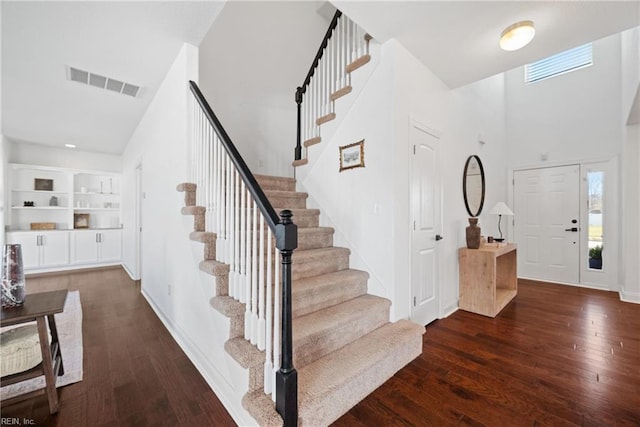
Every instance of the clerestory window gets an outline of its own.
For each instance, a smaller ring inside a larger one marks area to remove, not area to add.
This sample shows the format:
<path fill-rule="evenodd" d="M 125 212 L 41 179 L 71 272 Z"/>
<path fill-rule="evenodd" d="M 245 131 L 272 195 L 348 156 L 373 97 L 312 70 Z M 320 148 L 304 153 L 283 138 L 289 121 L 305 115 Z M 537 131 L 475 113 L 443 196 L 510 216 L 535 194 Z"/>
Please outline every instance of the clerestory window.
<path fill-rule="evenodd" d="M 592 50 L 592 42 L 584 45 L 556 54 L 535 62 L 525 65 L 525 83 L 532 83 L 580 69 L 593 65 Z"/>

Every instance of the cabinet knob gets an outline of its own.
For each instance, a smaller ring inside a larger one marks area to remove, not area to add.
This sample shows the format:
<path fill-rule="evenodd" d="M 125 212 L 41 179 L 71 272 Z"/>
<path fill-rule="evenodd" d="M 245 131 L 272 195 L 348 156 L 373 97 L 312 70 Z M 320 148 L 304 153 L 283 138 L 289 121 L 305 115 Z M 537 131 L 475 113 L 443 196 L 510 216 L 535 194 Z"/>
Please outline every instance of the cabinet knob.
<path fill-rule="evenodd" d="M 438 241 L 442 240 L 443 238 L 444 237 L 438 234 L 435 235 L 435 240 Z"/>

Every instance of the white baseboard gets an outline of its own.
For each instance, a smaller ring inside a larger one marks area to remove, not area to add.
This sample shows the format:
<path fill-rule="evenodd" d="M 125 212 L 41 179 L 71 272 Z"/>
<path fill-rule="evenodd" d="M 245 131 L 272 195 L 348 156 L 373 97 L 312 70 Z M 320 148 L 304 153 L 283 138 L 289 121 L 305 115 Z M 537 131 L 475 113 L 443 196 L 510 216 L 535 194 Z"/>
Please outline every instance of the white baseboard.
<path fill-rule="evenodd" d="M 457 311 L 458 311 L 459 307 L 456 305 L 452 305 L 444 309 L 443 316 L 439 318 L 441 318 L 442 319 L 448 317 Z"/>
<path fill-rule="evenodd" d="M 640 292 L 627 292 L 622 289 L 620 289 L 619 293 L 621 301 L 633 303 L 640 304 Z"/>
<path fill-rule="evenodd" d="M 185 353 L 208 384 L 234 420 L 239 426 L 257 426 L 256 422 L 242 406 L 240 399 L 237 401 L 228 397 L 236 394 L 232 386 L 222 375 L 218 370 L 180 328 L 179 326 L 173 324 L 169 319 L 155 303 L 151 297 L 143 289 L 142 294 L 156 314 L 165 326 L 171 335 Z"/>

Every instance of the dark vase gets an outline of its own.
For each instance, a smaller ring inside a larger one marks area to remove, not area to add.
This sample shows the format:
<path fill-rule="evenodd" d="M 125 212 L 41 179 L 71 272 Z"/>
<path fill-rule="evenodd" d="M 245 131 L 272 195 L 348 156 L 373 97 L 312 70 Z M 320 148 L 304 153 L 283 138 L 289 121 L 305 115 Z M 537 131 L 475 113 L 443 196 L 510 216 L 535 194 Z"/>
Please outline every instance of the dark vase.
<path fill-rule="evenodd" d="M 468 219 L 470 225 L 466 229 L 466 241 L 468 249 L 478 249 L 480 246 L 481 228 L 477 225 L 478 221 L 478 218 L 472 217 Z"/>
<path fill-rule="evenodd" d="M 19 306 L 24 303 L 25 295 L 25 279 L 23 269 L 22 253 L 20 244 L 6 244 L 3 251 L 1 285 L 1 304 L 3 308 Z"/>
<path fill-rule="evenodd" d="M 589 267 L 592 269 L 602 269 L 602 258 L 589 258 Z"/>

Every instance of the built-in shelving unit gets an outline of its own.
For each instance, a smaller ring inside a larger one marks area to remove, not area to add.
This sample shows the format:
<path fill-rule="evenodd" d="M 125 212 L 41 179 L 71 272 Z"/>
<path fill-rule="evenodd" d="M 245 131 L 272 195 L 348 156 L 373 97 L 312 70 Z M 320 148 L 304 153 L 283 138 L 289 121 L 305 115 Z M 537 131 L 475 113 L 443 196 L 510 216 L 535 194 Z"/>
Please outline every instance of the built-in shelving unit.
<path fill-rule="evenodd" d="M 9 164 L 9 191 L 6 197 L 8 206 L 6 230 L 8 243 L 22 243 L 26 271 L 58 270 L 83 266 L 119 263 L 121 255 L 121 175 L 116 173 L 22 164 Z"/>

